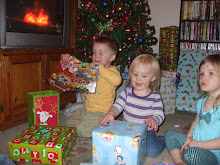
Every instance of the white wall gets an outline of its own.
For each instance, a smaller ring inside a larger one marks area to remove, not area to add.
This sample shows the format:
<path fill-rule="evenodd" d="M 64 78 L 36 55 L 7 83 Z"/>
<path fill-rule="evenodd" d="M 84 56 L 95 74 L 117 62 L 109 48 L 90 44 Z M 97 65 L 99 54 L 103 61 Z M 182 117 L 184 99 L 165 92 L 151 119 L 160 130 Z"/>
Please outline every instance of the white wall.
<path fill-rule="evenodd" d="M 158 41 L 157 45 L 153 46 L 152 47 L 154 51 L 154 53 L 159 53 L 159 41 L 160 27 L 173 26 L 171 25 L 179 26 L 180 8 L 181 0 L 148 0 L 151 12 L 149 16 L 152 20 L 148 23 L 152 26 L 152 25 L 155 26 L 156 32 L 155 36 L 158 40 Z M 78 0 L 78 4 L 80 8 L 81 1 L 79 0 Z"/>
<path fill-rule="evenodd" d="M 152 20 L 148 23 L 152 26 L 155 26 L 156 32 L 155 36 L 158 40 L 158 41 L 157 45 L 153 46 L 152 47 L 154 51 L 154 53 L 159 53 L 159 43 L 160 27 L 173 26 L 171 25 L 179 26 L 180 10 L 181 0 L 148 0 L 151 12 L 149 16 Z"/>

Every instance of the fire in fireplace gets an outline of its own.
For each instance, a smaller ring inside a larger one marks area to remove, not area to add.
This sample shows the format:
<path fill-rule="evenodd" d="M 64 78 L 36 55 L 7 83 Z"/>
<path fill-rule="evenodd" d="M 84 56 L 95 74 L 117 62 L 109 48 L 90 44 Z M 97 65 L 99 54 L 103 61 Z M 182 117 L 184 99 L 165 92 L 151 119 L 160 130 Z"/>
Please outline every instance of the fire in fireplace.
<path fill-rule="evenodd" d="M 3 10 L 0 15 L 1 45 L 2 48 L 18 47 L 32 47 L 36 48 L 41 47 L 63 47 L 68 40 L 67 37 L 69 33 L 70 15 L 70 8 L 71 0 L 9 0 L 0 0 L 0 10 Z"/>
<path fill-rule="evenodd" d="M 25 22 L 35 24 L 41 26 L 46 26 L 48 25 L 48 21 L 49 19 L 48 15 L 44 14 L 44 10 L 42 9 L 41 8 L 39 12 L 36 16 L 35 14 L 31 12 L 27 12 L 24 17 L 24 20 Z"/>
<path fill-rule="evenodd" d="M 30 32 L 34 33 L 55 34 L 59 34 L 63 32 L 64 18 L 64 0 L 15 0 L 17 1 L 11 0 L 7 0 L 6 4 L 7 10 L 6 12 L 7 16 L 7 31 L 14 32 L 23 32 L 25 33 Z"/>

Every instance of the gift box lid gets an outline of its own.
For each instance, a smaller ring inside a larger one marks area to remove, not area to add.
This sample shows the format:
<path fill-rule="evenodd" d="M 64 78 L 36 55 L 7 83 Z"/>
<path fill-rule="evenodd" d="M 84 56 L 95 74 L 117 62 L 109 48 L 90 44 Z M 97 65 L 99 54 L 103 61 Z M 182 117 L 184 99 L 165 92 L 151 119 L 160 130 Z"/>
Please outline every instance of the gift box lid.
<path fill-rule="evenodd" d="M 67 142 L 71 140 L 72 138 L 76 136 L 76 129 L 75 127 L 71 127 L 53 126 L 49 126 L 35 125 L 31 127 L 26 129 L 21 133 L 18 135 L 11 141 L 8 143 L 15 144 L 20 144 L 39 145 L 44 145 L 44 147 L 55 148 L 62 148 L 66 146 Z"/>
<path fill-rule="evenodd" d="M 103 125 L 99 127 L 93 131 L 93 135 L 95 133 L 101 133 L 106 136 L 112 134 L 110 135 L 124 136 L 133 138 L 139 134 L 141 134 L 147 130 L 147 125 L 138 123 L 128 122 L 121 121 L 115 120 L 115 122 L 113 125 L 110 121 L 108 125 Z"/>

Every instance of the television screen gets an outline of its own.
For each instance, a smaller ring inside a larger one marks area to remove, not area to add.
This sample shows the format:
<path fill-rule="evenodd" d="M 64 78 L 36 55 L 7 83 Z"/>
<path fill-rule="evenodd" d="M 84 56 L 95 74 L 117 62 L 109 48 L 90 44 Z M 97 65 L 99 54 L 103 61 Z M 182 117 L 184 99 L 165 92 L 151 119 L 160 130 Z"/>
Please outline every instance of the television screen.
<path fill-rule="evenodd" d="M 15 32 L 30 33 L 51 34 L 62 34 L 63 32 L 64 18 L 64 0 L 33 0 L 35 1 L 27 0 L 17 1 L 11 0 L 7 0 L 6 2 L 7 28 L 7 32 Z"/>
<path fill-rule="evenodd" d="M 1 25 L 1 48 L 38 48 L 63 47 L 67 44 L 68 40 L 70 16 L 70 0 L 8 0 L 0 0 L 0 5 L 1 15 L 0 13 Z"/>

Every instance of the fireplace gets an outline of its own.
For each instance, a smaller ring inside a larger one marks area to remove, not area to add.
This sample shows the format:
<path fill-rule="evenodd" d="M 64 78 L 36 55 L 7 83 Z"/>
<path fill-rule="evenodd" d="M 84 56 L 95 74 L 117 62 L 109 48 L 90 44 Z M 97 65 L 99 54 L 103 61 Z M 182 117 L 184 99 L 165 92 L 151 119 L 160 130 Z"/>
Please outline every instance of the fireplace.
<path fill-rule="evenodd" d="M 0 22 L 1 48 L 58 48 L 64 47 L 68 44 L 69 40 L 70 28 L 69 29 L 71 16 L 70 17 L 71 4 L 71 0 L 0 0 L 0 11 L 1 9 L 0 18 Z"/>

